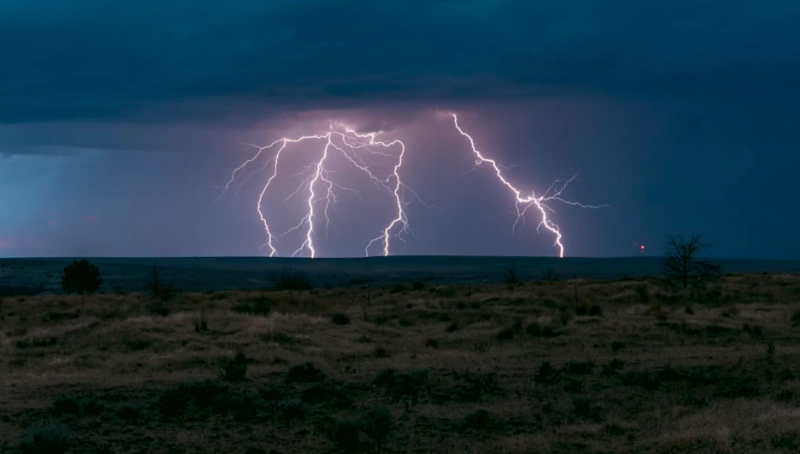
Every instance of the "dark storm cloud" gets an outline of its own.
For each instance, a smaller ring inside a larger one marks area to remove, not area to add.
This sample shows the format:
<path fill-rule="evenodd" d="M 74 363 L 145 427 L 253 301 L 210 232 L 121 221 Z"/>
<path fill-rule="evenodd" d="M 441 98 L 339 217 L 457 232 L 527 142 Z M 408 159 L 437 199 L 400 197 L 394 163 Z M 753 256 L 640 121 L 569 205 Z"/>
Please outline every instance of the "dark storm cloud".
<path fill-rule="evenodd" d="M 13 123 L 37 121 L 123 118 L 220 118 L 232 113 L 369 107 L 379 103 L 419 102 L 456 104 L 462 101 L 517 99 L 558 93 L 592 91 L 675 96 L 797 97 L 800 68 L 800 3 L 793 1 L 727 1 L 487 0 L 483 1 L 427 0 L 292 0 L 243 2 L 196 0 L 118 2 L 75 0 L 70 2 L 9 0 L 0 3 L 0 122 Z"/>

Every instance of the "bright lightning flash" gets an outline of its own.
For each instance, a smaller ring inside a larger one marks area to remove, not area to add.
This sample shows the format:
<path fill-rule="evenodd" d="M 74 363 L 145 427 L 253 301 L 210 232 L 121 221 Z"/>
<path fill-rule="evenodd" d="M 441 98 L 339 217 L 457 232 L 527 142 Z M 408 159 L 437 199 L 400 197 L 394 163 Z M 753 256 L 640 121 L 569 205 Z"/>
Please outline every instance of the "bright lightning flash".
<path fill-rule="evenodd" d="M 528 209 L 534 206 L 541 214 L 541 220 L 537 227 L 537 232 L 543 226 L 555 235 L 555 241 L 554 246 L 559 248 L 559 257 L 564 257 L 564 246 L 562 242 L 562 234 L 558 226 L 548 216 L 548 212 L 555 212 L 546 202 L 556 201 L 583 208 L 600 208 L 604 206 L 587 205 L 563 199 L 561 195 L 566 188 L 577 176 L 567 179 L 556 180 L 544 193 L 538 196 L 532 190 L 530 195 L 525 195 L 503 176 L 501 169 L 506 167 L 499 165 L 495 160 L 487 158 L 478 150 L 472 137 L 461 128 L 456 114 L 451 113 L 455 126 L 460 134 L 468 139 L 472 150 L 476 157 L 476 166 L 487 165 L 493 170 L 497 178 L 514 194 L 517 218 L 512 229 L 513 230 L 521 220 L 524 224 L 524 218 Z"/>
<path fill-rule="evenodd" d="M 402 240 L 402 234 L 411 232 L 402 195 L 407 190 L 417 195 L 401 181 L 399 172 L 403 162 L 406 147 L 401 140 L 383 141 L 376 140 L 380 132 L 359 133 L 343 125 L 331 123 L 329 132 L 323 134 L 307 135 L 294 138 L 284 137 L 264 146 L 247 144 L 256 150 L 255 155 L 234 169 L 219 198 L 223 197 L 231 188 L 239 175 L 257 161 L 263 161 L 261 167 L 254 170 L 238 184 L 237 189 L 255 174 L 269 168 L 269 176 L 258 197 L 257 210 L 266 234 L 266 246 L 270 249 L 270 257 L 278 255 L 277 244 L 280 237 L 301 229 L 305 231 L 305 240 L 291 255 L 296 257 L 307 251 L 312 259 L 317 255 L 315 222 L 320 216 L 325 219 L 326 227 L 330 225 L 329 209 L 337 200 L 337 191 L 355 191 L 336 183 L 333 173 L 326 166 L 336 153 L 365 174 L 378 187 L 388 192 L 392 197 L 395 215 L 377 237 L 368 242 L 364 253 L 369 256 L 370 249 L 376 244 L 382 245 L 382 255 L 390 255 L 390 238 L 397 236 Z M 298 224 L 287 231 L 279 234 L 273 233 L 262 207 L 265 195 L 278 174 L 279 161 L 287 147 L 305 141 L 324 141 L 320 159 L 306 168 L 297 175 L 305 177 L 300 185 L 285 201 L 302 191 L 308 191 L 307 211 Z M 391 158 L 395 162 L 392 172 L 385 176 L 376 175 L 367 161 L 378 157 Z M 325 204 L 321 211 L 318 206 L 320 202 Z M 274 149 L 274 154 L 267 156 Z"/>

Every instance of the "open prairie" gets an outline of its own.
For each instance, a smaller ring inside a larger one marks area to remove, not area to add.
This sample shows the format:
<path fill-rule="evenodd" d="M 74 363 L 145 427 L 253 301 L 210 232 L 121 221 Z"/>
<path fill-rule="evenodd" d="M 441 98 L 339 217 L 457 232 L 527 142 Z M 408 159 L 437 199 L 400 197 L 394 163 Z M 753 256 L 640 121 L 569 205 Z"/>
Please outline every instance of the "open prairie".
<path fill-rule="evenodd" d="M 495 270 L 495 282 L 446 284 L 412 279 L 368 286 L 352 277 L 347 288 L 319 288 L 308 291 L 216 290 L 182 293 L 164 305 L 127 290 L 87 296 L 82 312 L 80 297 L 54 294 L 4 297 L 0 322 L 0 452 L 54 452 L 101 453 L 286 453 L 299 452 L 576 453 L 759 453 L 800 451 L 800 276 L 792 274 L 730 274 L 696 301 L 695 296 L 667 291 L 649 278 L 614 280 L 577 279 L 542 281 L 532 272 L 514 287 L 501 283 L 503 272 Z M 54 443 L 37 451 L 37 439 Z"/>

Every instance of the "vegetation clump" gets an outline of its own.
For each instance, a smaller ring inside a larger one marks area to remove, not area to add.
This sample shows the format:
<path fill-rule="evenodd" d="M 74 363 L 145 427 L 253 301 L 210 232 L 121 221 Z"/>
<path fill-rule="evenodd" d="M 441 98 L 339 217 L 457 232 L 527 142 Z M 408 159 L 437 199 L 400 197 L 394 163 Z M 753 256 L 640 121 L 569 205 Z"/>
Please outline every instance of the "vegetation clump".
<path fill-rule="evenodd" d="M 51 425 L 34 428 L 28 432 L 18 445 L 19 450 L 23 454 L 62 454 L 66 453 L 72 444 L 72 435 L 65 426 L 58 424 Z"/>
<path fill-rule="evenodd" d="M 221 378 L 227 381 L 236 382 L 244 380 L 247 373 L 249 360 L 242 351 L 237 351 L 236 355 L 231 359 L 223 360 L 221 367 Z"/>
<path fill-rule="evenodd" d="M 323 371 L 319 369 L 310 362 L 308 362 L 291 367 L 288 372 L 285 379 L 285 383 L 308 383 L 317 382 L 325 379 L 326 375 Z"/>

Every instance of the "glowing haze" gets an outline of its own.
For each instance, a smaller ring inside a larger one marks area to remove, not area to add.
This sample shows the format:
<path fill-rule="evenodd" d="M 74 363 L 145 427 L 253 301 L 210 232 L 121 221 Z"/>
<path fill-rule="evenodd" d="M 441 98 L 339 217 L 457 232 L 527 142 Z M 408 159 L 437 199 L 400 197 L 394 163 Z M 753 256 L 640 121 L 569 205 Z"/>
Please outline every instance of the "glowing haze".
<path fill-rule="evenodd" d="M 330 205 L 337 203 L 337 193 L 343 191 L 358 192 L 337 182 L 335 177 L 325 164 L 336 156 L 350 162 L 352 166 L 365 174 L 375 186 L 386 191 L 390 196 L 396 215 L 377 236 L 366 243 L 364 256 L 369 256 L 372 246 L 380 243 L 382 256 L 391 255 L 391 238 L 396 237 L 403 240 L 402 235 L 410 232 L 405 192 L 410 192 L 424 205 L 428 207 L 413 190 L 403 183 L 400 173 L 407 146 L 400 140 L 376 140 L 381 131 L 361 133 L 343 124 L 330 122 L 329 131 L 325 133 L 280 138 L 265 146 L 246 144 L 255 149 L 254 155 L 234 169 L 217 200 L 228 194 L 234 184 L 236 190 L 258 173 L 266 171 L 268 175 L 257 199 L 256 210 L 263 225 L 270 257 L 279 255 L 277 243 L 281 237 L 298 230 L 305 231 L 302 242 L 292 253 L 292 257 L 307 253 L 312 259 L 317 256 L 315 222 L 324 223 L 326 233 L 331 223 Z M 308 207 L 297 225 L 281 233 L 274 233 L 263 209 L 264 198 L 278 174 L 281 155 L 286 151 L 287 147 L 305 141 L 319 141 L 323 143 L 318 159 L 309 164 L 296 176 L 303 176 L 300 184 L 283 202 L 288 202 L 298 193 L 307 192 L 307 197 L 302 203 Z M 559 257 L 563 257 L 565 249 L 559 227 L 551 218 L 555 212 L 546 202 L 555 201 L 583 208 L 600 208 L 605 205 L 589 205 L 567 200 L 560 196 L 575 177 L 557 180 L 538 196 L 532 189 L 527 196 L 503 176 L 500 165 L 495 160 L 485 157 L 476 147 L 474 139 L 460 126 L 457 113 L 449 113 L 458 132 L 468 140 L 472 152 L 476 157 L 475 166 L 489 166 L 499 182 L 510 190 L 514 197 L 516 216 L 512 231 L 524 220 L 529 208 L 534 207 L 540 215 L 537 232 L 543 227 L 555 236 L 554 243 Z M 377 157 L 389 157 L 395 162 L 389 175 L 381 175 L 374 172 L 369 162 Z"/>

